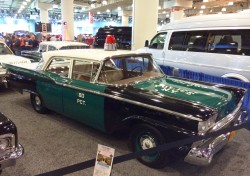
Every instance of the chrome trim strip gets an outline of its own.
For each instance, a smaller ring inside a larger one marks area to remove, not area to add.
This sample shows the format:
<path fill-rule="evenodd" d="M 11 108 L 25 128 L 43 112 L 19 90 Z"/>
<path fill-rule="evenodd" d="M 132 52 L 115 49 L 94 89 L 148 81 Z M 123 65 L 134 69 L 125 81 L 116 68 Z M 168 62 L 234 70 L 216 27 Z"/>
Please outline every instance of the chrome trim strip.
<path fill-rule="evenodd" d="M 245 72 L 250 72 L 250 70 L 240 69 L 236 69 L 232 67 L 223 67 L 210 65 L 204 64 L 198 64 L 189 62 L 177 61 L 176 61 L 165 59 L 162 60 L 165 66 L 165 62 L 179 63 L 184 64 L 192 65 L 202 67 L 207 67 L 219 69 L 223 69 L 236 71 L 240 72 L 238 71 Z M 158 60 L 160 59 L 155 59 Z"/>
<path fill-rule="evenodd" d="M 123 98 L 112 95 L 107 94 L 99 92 L 86 89 L 66 84 L 56 83 L 59 85 L 70 88 L 75 89 L 80 91 L 84 91 L 90 93 L 107 97 L 122 101 L 136 105 L 148 108 L 155 110 L 156 110 L 173 115 L 177 115 L 177 116 L 189 119 L 198 121 L 202 121 L 202 120 L 193 116 L 189 115 L 182 114 L 177 112 L 165 109 L 151 105 L 150 105 L 135 101 Z"/>
<path fill-rule="evenodd" d="M 225 127 L 230 123 L 236 118 L 239 116 L 235 115 L 241 112 L 241 109 L 244 98 L 244 95 L 237 105 L 233 112 L 229 114 L 225 117 L 213 125 L 208 131 L 211 132 L 216 131 Z"/>

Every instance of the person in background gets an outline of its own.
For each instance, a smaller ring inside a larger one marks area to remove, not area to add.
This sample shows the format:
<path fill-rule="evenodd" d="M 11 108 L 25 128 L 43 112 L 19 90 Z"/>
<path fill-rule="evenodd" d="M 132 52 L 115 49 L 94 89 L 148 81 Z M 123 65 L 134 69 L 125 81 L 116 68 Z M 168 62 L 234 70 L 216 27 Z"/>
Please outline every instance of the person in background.
<path fill-rule="evenodd" d="M 35 35 L 32 35 L 31 38 L 32 44 L 33 42 L 32 49 L 33 50 L 34 50 L 38 49 L 39 45 L 38 39 L 37 41 Z"/>
<path fill-rule="evenodd" d="M 82 39 L 83 37 L 80 33 L 77 37 L 77 42 L 82 42 Z"/>
<path fill-rule="evenodd" d="M 12 41 L 12 47 L 14 54 L 20 56 L 21 54 L 20 50 L 21 52 L 21 43 L 19 38 L 20 37 L 16 35 L 14 41 Z"/>
<path fill-rule="evenodd" d="M 11 49 L 14 54 L 15 52 L 13 48 L 13 44 L 15 41 L 15 35 L 13 35 L 11 36 L 11 40 L 10 49 Z M 19 44 L 19 46 L 20 46 L 20 45 Z"/>
<path fill-rule="evenodd" d="M 9 47 L 10 47 L 11 43 L 11 38 L 10 34 L 6 33 L 5 40 L 6 45 Z"/>
<path fill-rule="evenodd" d="M 25 35 L 23 35 L 19 38 L 20 42 L 20 50 L 22 50 L 20 51 L 25 50 L 25 40 L 24 42 L 25 38 Z"/>
<path fill-rule="evenodd" d="M 46 41 L 47 41 L 47 37 L 46 36 L 42 36 L 42 38 L 41 42 Z"/>
<path fill-rule="evenodd" d="M 30 37 L 30 35 L 26 35 L 25 38 L 24 43 L 25 41 L 25 49 L 28 50 L 32 50 L 33 46 L 33 42 Z"/>

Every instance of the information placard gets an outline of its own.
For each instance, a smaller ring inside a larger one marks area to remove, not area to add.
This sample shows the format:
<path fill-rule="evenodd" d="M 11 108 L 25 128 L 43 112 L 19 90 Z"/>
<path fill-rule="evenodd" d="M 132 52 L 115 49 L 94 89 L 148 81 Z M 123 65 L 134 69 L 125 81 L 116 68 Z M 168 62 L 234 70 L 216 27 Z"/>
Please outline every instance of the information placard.
<path fill-rule="evenodd" d="M 93 176 L 110 176 L 112 168 L 113 161 L 115 150 L 115 149 L 102 145 L 98 144 L 98 147 L 97 152 L 95 165 L 94 172 Z"/>

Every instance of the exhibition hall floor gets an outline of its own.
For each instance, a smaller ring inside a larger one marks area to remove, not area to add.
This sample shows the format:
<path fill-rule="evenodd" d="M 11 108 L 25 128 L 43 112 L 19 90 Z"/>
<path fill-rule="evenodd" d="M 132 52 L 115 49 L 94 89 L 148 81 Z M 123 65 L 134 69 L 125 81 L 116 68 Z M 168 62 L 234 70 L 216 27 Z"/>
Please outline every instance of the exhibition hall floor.
<path fill-rule="evenodd" d="M 3 170 L 3 176 L 31 176 L 49 171 L 95 158 L 97 148 L 97 144 L 103 144 L 115 148 L 115 155 L 117 156 L 129 153 L 130 152 L 127 146 L 127 139 L 126 135 L 113 136 L 105 134 L 101 132 L 81 124 L 55 113 L 51 112 L 45 115 L 38 114 L 33 109 L 30 103 L 29 94 L 20 95 L 19 93 L 0 87 L 0 112 L 4 113 L 9 118 L 16 124 L 18 130 L 19 142 L 24 146 L 25 152 L 23 156 L 17 160 L 16 166 L 7 168 Z M 113 166 L 112 176 L 201 176 L 234 176 L 232 175 L 248 176 L 250 172 L 250 131 L 244 130 L 240 130 L 232 141 L 220 152 L 215 156 L 213 162 L 210 166 L 202 167 L 191 165 L 179 160 L 175 161 L 163 169 L 157 170 L 149 168 L 143 165 L 136 160 L 131 160 L 123 163 L 117 164 Z M 93 175 L 93 167 L 88 169 L 73 173 L 68 175 L 77 176 L 88 176 Z"/>

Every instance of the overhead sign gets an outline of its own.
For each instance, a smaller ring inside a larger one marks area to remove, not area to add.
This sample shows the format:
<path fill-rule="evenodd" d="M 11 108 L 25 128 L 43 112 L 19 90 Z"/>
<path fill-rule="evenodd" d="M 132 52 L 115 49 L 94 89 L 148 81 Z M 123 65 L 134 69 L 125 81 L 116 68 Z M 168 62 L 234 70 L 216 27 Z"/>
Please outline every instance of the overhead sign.
<path fill-rule="evenodd" d="M 94 19 L 93 14 L 93 12 L 89 12 L 89 20 L 90 24 L 93 24 Z"/>

